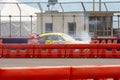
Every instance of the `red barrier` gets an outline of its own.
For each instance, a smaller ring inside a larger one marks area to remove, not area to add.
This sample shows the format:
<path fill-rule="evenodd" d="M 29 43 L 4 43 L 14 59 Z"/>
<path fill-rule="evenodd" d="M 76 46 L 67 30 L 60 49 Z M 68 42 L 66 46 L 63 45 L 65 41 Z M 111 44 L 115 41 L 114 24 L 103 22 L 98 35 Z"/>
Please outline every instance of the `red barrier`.
<path fill-rule="evenodd" d="M 102 44 L 98 45 L 98 57 L 101 58 L 120 58 L 120 44 Z"/>
<path fill-rule="evenodd" d="M 93 43 L 98 44 L 101 42 L 98 40 L 94 40 L 94 39 L 90 42 L 93 44 Z"/>
<path fill-rule="evenodd" d="M 95 44 L 67 44 L 66 47 L 66 57 L 71 58 L 96 58 L 97 56 L 97 45 Z"/>
<path fill-rule="evenodd" d="M 13 68 L 15 67 L 9 68 L 0 68 L 0 79 L 3 80 L 120 80 L 120 65 L 116 66 L 109 66 L 111 65 L 106 66 L 100 65 L 102 66 L 75 66 L 69 67 L 71 66 L 65 67 L 33 67 L 23 68 L 25 67 L 17 68 Z"/>
<path fill-rule="evenodd" d="M 28 58 L 33 57 L 33 45 L 27 44 L 4 44 L 3 47 L 3 56 L 1 57 L 6 58 Z"/>
<path fill-rule="evenodd" d="M 120 44 L 0 44 L 0 57 L 7 58 L 28 58 L 32 57 L 37 58 L 120 58 Z"/>
<path fill-rule="evenodd" d="M 0 44 L 2 44 L 3 40 L 1 38 L 0 40 Z"/>
<path fill-rule="evenodd" d="M 63 44 L 38 44 L 34 45 L 34 57 L 37 58 L 64 58 L 65 56 L 65 45 Z"/>
<path fill-rule="evenodd" d="M 77 67 L 72 67 L 71 72 L 70 80 L 74 80 L 85 79 L 100 80 L 105 79 L 109 79 L 112 80 L 110 79 L 114 80 L 112 79 L 119 80 L 120 76 L 120 66 L 75 66 Z"/>
<path fill-rule="evenodd" d="M 52 68 L 48 67 L 41 68 L 37 67 L 39 68 L 7 68 L 9 69 L 5 68 L 1 69 L 0 72 L 0 79 L 3 80 L 69 80 L 70 72 L 70 67 L 50 67 Z"/>

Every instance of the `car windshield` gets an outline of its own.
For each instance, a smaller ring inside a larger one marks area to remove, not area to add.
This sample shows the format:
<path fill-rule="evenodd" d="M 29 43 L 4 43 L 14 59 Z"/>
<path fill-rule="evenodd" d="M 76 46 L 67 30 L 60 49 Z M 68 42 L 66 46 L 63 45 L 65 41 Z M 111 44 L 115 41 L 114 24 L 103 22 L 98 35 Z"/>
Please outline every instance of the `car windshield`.
<path fill-rule="evenodd" d="M 70 36 L 66 34 L 63 34 L 63 37 L 68 41 L 75 41 L 75 39 Z"/>

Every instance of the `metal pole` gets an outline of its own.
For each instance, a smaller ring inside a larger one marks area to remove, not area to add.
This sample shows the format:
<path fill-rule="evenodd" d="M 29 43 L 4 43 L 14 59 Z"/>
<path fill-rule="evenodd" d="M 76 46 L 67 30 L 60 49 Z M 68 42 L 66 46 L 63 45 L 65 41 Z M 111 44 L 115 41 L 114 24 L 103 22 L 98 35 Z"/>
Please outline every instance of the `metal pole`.
<path fill-rule="evenodd" d="M 64 16 L 64 12 L 63 14 L 63 19 L 62 17 L 63 23 L 62 25 L 63 29 L 63 33 L 65 33 L 65 32 L 64 29 L 65 31 L 64 26 L 64 19 L 65 21 Z"/>
<path fill-rule="evenodd" d="M 62 19 L 63 23 L 62 21 L 63 33 L 65 32 L 64 29 L 64 7 L 63 9 L 61 2 L 60 4 L 60 8 L 61 6 L 63 16 Z"/>
<path fill-rule="evenodd" d="M 39 8 L 40 12 L 43 12 L 43 10 L 40 3 L 37 3 Z"/>
<path fill-rule="evenodd" d="M 97 38 L 97 16 L 94 16 L 95 21 L 94 19 L 95 23 L 94 21 L 94 34 L 95 32 L 94 37 Z"/>
<path fill-rule="evenodd" d="M 31 34 L 32 32 L 32 17 L 34 16 L 30 15 L 31 21 Z"/>
<path fill-rule="evenodd" d="M 120 15 L 118 15 L 118 39 L 120 36 L 120 24 L 119 26 L 120 18 L 119 20 Z"/>
<path fill-rule="evenodd" d="M 41 22 L 40 21 L 41 25 L 40 24 L 41 27 L 41 33 L 43 33 L 43 13 L 42 15 L 43 11 L 43 10 L 39 2 L 38 5 L 38 6 L 41 13 L 40 12 L 40 16 Z M 37 25 L 37 27 L 38 27 L 38 26 Z"/>
<path fill-rule="evenodd" d="M 81 3 L 84 11 L 84 32 L 86 29 L 86 10 L 84 5 L 82 1 Z"/>
<path fill-rule="evenodd" d="M 107 13 L 108 11 L 108 9 L 106 3 L 104 1 L 104 6 L 105 6 Z"/>
<path fill-rule="evenodd" d="M 86 12 L 86 10 L 83 2 L 81 2 L 81 4 L 83 8 L 84 12 Z"/>
<path fill-rule="evenodd" d="M 11 36 L 11 17 L 13 16 L 9 15 L 10 23 L 10 38 Z"/>
<path fill-rule="evenodd" d="M 20 37 L 21 35 L 21 9 L 18 3 L 16 3 L 20 12 Z"/>
<path fill-rule="evenodd" d="M 95 0 L 93 0 L 93 11 L 95 11 Z"/>
<path fill-rule="evenodd" d="M 76 24 L 75 20 L 76 16 L 74 14 L 73 16 L 73 24 L 75 32 L 74 31 L 73 37 L 76 37 Z"/>
<path fill-rule="evenodd" d="M 44 33 L 43 28 L 43 15 L 42 12 L 40 16 L 41 18 L 41 33 Z"/>
<path fill-rule="evenodd" d="M 101 11 L 101 0 L 99 0 L 99 11 Z"/>
<path fill-rule="evenodd" d="M 52 21 L 52 29 L 54 26 L 53 27 L 54 22 L 54 15 L 51 15 Z M 53 28 L 52 31 L 53 33 Z"/>

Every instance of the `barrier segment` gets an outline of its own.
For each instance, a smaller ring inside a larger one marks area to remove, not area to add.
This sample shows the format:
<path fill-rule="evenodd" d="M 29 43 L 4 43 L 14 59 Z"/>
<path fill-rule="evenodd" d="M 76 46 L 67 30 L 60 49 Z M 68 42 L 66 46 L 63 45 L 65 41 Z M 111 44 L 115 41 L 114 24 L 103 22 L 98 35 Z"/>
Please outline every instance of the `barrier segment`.
<path fill-rule="evenodd" d="M 39 58 L 120 58 L 120 44 L 0 44 L 0 57 L 7 58 L 32 58 L 30 57 Z"/>
<path fill-rule="evenodd" d="M 10 68 L 0 68 L 0 79 L 3 80 L 119 80 L 120 78 L 120 65 L 116 66 L 118 65 L 99 65 L 97 66 L 70 66 L 64 67 L 66 66 L 52 67 L 25 67 L 27 68 L 23 67 L 19 68 L 14 67 Z"/>
<path fill-rule="evenodd" d="M 40 67 L 36 68 L 38 67 L 31 68 L 33 67 L 29 68 L 2 68 L 0 71 L 0 79 L 3 80 L 69 80 L 70 72 L 70 67 L 42 67 L 44 68 Z"/>
<path fill-rule="evenodd" d="M 101 58 L 120 58 L 120 44 L 99 44 L 98 47 L 98 57 Z"/>
<path fill-rule="evenodd" d="M 0 44 L 2 44 L 3 40 L 1 38 L 0 40 Z"/>
<path fill-rule="evenodd" d="M 0 58 L 1 58 L 3 54 L 2 53 L 2 41 L 4 40 L 0 39 Z"/>
<path fill-rule="evenodd" d="M 33 45 L 29 44 L 4 44 L 3 47 L 3 56 L 1 57 L 6 58 L 29 58 L 33 57 Z"/>
<path fill-rule="evenodd" d="M 120 66 L 116 66 L 106 65 L 100 65 L 102 66 L 99 65 L 97 66 L 73 66 L 71 69 L 71 71 L 70 80 L 77 80 L 82 79 L 86 79 L 90 80 L 88 79 L 96 80 L 100 80 L 104 79 L 105 80 L 106 79 L 107 80 L 111 79 L 109 80 L 119 80 L 120 78 Z"/>
<path fill-rule="evenodd" d="M 64 44 L 35 44 L 34 47 L 34 57 L 37 58 L 64 58 L 65 56 L 65 49 L 66 49 Z"/>
<path fill-rule="evenodd" d="M 69 58 L 96 58 L 97 56 L 97 46 L 99 45 L 93 44 L 66 44 L 65 48 L 66 46 L 66 57 Z"/>

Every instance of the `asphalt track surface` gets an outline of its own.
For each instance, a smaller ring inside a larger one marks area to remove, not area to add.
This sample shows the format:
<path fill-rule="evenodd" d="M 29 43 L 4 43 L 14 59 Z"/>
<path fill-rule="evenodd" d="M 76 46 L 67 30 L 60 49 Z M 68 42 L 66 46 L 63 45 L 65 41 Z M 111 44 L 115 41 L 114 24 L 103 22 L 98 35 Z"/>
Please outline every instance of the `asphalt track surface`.
<path fill-rule="evenodd" d="M 49 58 L 40 58 L 42 59 L 38 58 L 30 58 L 32 59 L 28 58 L 20 58 L 22 59 L 18 58 L 1 58 L 0 61 L 0 67 L 32 67 L 47 66 L 78 66 L 93 65 L 120 65 L 120 59 L 101 59 L 103 58 L 97 59 L 91 59 L 87 58 L 89 59 L 85 59 L 81 58 L 83 59 L 74 58 L 70 59 L 72 58 L 51 58 L 53 59 Z"/>

